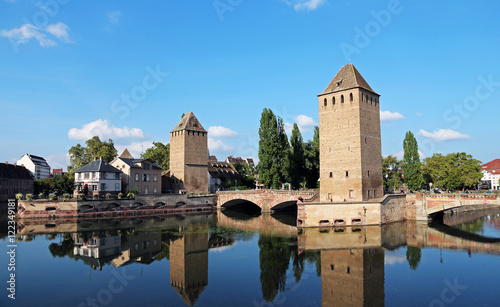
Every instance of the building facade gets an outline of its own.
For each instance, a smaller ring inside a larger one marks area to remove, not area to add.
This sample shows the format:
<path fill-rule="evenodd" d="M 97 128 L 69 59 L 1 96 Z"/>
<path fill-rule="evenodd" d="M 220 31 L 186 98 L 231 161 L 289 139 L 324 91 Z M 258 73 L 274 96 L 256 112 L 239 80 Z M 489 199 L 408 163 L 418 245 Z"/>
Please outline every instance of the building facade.
<path fill-rule="evenodd" d="M 172 184 L 173 193 L 208 193 L 208 134 L 193 113 L 189 111 L 181 120 L 177 125 L 170 133 L 170 173 Z"/>
<path fill-rule="evenodd" d="M 319 101 L 320 153 L 320 202 L 353 202 L 362 201 L 383 196 L 382 166 L 380 120 L 379 95 L 372 89 L 352 64 L 344 65 L 328 86 L 318 97 Z"/>
<path fill-rule="evenodd" d="M 9 199 L 15 199 L 15 194 L 21 193 L 25 195 L 33 193 L 34 181 L 32 174 L 28 169 L 22 166 L 15 164 L 4 163 L 0 163 L 0 201 L 6 201 Z"/>
<path fill-rule="evenodd" d="M 499 190 L 500 188 L 500 159 L 496 159 L 494 160 L 482 165 L 481 168 L 483 175 L 483 176 L 481 180 L 484 184 L 488 185 L 492 190 Z"/>
<path fill-rule="evenodd" d="M 74 193 L 76 197 L 80 193 L 86 194 L 87 197 L 95 195 L 99 195 L 101 197 L 105 197 L 106 194 L 117 194 L 121 192 L 122 174 L 120 170 L 105 162 L 101 158 L 90 163 L 75 171 L 75 189 Z"/>
<path fill-rule="evenodd" d="M 209 184 L 209 189 L 210 193 L 215 193 L 218 191 L 223 191 L 228 190 L 232 186 L 238 186 L 238 181 L 241 177 L 232 164 L 225 162 L 217 162 L 211 161 L 208 162 Z"/>
<path fill-rule="evenodd" d="M 140 195 L 155 194 L 161 194 L 162 188 L 162 168 L 151 159 L 134 159 L 126 148 L 123 153 L 118 157 L 112 160 L 110 164 L 123 172 L 122 177 L 122 184 L 125 190 L 130 190 L 137 188 Z"/>
<path fill-rule="evenodd" d="M 26 167 L 33 175 L 37 179 L 41 179 L 50 177 L 50 167 L 46 160 L 42 157 L 29 154 L 24 154 L 17 162 L 17 164 Z"/>

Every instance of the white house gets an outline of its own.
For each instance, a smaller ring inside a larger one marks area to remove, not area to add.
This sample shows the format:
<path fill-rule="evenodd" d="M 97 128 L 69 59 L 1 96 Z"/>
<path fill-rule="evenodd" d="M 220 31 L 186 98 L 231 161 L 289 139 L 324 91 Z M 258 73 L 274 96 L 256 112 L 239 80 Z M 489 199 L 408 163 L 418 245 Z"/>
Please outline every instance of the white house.
<path fill-rule="evenodd" d="M 118 194 L 121 190 L 121 184 L 122 172 L 116 168 L 101 159 L 92 162 L 75 171 L 75 195 L 87 191 L 87 196 L 89 196 L 97 194 L 103 197 L 108 193 L 113 194 Z"/>
<path fill-rule="evenodd" d="M 486 183 L 488 183 L 492 190 L 499 190 L 500 188 L 499 179 L 500 181 L 500 159 L 496 159 L 494 160 L 482 165 L 481 167 L 483 175 L 482 181 Z"/>
<path fill-rule="evenodd" d="M 45 178 L 50 177 L 50 167 L 44 158 L 42 157 L 29 154 L 24 154 L 17 162 L 17 164 L 23 166 L 29 170 L 33 175 L 37 179 L 41 179 Z"/>

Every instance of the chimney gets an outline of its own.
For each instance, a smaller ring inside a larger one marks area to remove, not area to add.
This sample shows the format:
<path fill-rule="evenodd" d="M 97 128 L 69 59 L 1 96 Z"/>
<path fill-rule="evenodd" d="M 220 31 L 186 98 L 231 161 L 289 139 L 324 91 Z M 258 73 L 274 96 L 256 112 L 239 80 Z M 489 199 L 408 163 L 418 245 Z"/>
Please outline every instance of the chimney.
<path fill-rule="evenodd" d="M 8 161 L 5 161 L 5 164 L 8 165 L 9 164 Z"/>

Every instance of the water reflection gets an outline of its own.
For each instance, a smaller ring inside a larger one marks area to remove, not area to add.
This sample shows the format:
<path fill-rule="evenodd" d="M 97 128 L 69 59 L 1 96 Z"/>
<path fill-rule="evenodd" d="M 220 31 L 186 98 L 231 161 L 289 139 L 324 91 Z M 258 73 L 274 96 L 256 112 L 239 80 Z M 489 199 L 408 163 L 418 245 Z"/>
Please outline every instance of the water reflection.
<path fill-rule="evenodd" d="M 316 277 L 321 283 L 318 300 L 324 306 L 383 306 L 388 304 L 387 293 L 393 291 L 386 288 L 386 253 L 405 248 L 407 266 L 415 271 L 419 270 L 423 256 L 422 250 L 426 248 L 461 250 L 471 254 L 475 253 L 500 255 L 500 239 L 488 236 L 484 231 L 486 224 L 497 230 L 499 223 L 497 212 L 477 212 L 471 215 L 445 216 L 444 223 L 428 225 L 424 223 L 395 223 L 381 227 L 364 226 L 354 227 L 311 228 L 298 230 L 290 222 L 294 217 L 219 212 L 214 214 L 162 217 L 142 219 L 72 220 L 42 220 L 22 221 L 19 225 L 18 241 L 29 241 L 45 234 L 50 254 L 56 258 L 70 258 L 76 260 L 78 265 L 86 265 L 98 274 L 104 274 L 106 266 L 117 268 L 138 265 L 168 264 L 168 275 L 156 282 L 164 283 L 169 277 L 169 284 L 186 305 L 193 305 L 206 297 L 204 304 L 216 304 L 215 299 L 222 300 L 221 290 L 232 285 L 219 283 L 213 274 L 225 274 L 220 271 L 209 271 L 210 250 L 227 252 L 222 248 L 236 245 L 240 242 L 256 242 L 253 247 L 239 251 L 232 258 L 244 257 L 256 247 L 258 256 L 257 267 L 251 265 L 255 262 L 251 257 L 246 260 L 248 267 L 243 276 L 232 276 L 231 282 L 240 287 L 251 282 L 252 271 L 259 270 L 258 279 L 260 293 L 248 293 L 254 304 L 284 302 L 285 297 L 287 304 L 297 305 L 309 302 L 307 295 L 311 290 L 302 284 L 312 282 Z M 70 278 L 61 271 L 60 280 Z M 226 303 L 232 303 L 231 296 Z"/>

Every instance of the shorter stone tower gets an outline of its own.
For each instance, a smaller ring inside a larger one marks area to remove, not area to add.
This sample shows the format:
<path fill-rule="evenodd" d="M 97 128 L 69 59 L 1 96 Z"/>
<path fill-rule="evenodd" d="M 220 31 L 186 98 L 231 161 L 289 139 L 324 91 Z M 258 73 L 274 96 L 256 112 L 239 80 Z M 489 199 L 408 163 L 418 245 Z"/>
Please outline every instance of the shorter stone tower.
<path fill-rule="evenodd" d="M 369 85 L 353 65 L 344 65 L 325 90 L 319 95 L 320 159 L 320 202 L 353 202 L 362 201 L 383 196 L 381 141 L 379 95 Z"/>
<path fill-rule="evenodd" d="M 189 111 L 181 120 L 177 125 L 170 133 L 170 172 L 172 183 L 174 193 L 182 192 L 191 193 L 208 193 L 208 153 L 207 132 L 200 123 L 193 113 Z"/>

